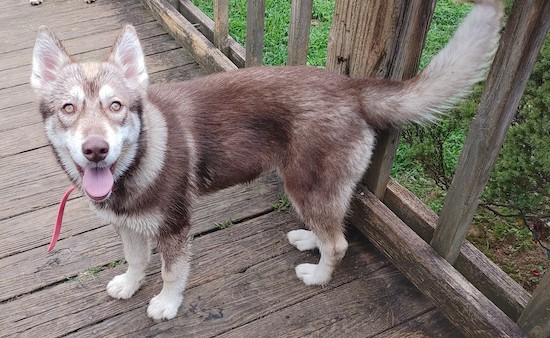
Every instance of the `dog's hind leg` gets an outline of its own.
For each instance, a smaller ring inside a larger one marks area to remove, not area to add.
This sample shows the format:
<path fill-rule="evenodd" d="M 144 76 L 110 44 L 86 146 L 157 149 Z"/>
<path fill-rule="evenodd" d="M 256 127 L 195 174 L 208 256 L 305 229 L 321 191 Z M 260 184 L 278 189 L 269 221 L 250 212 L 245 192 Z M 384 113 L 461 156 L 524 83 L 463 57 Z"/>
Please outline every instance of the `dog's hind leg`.
<path fill-rule="evenodd" d="M 175 317 L 180 306 L 183 300 L 183 292 L 186 286 L 190 270 L 189 256 L 189 245 L 187 242 L 187 235 L 182 235 L 174 234 L 166 236 L 159 241 L 159 250 L 161 254 L 162 262 L 162 269 L 163 287 L 160 293 L 152 298 L 147 309 L 147 313 L 149 317 L 156 320 L 171 319 Z"/>
<path fill-rule="evenodd" d="M 347 181 L 347 186 L 343 187 L 343 179 L 337 189 L 328 188 L 334 181 L 327 183 L 320 182 L 311 190 L 298 183 L 292 175 L 287 172 L 285 176 L 285 189 L 294 207 L 309 230 L 302 229 L 290 231 L 287 235 L 289 242 L 301 251 L 319 249 L 321 256 L 319 264 L 301 264 L 296 267 L 296 274 L 306 285 L 323 285 L 329 281 L 335 268 L 344 256 L 348 246 L 344 233 L 343 222 L 355 182 Z"/>
<path fill-rule="evenodd" d="M 289 242 L 301 251 L 306 250 L 319 249 L 321 256 L 319 264 L 301 264 L 296 267 L 296 274 L 306 285 L 322 285 L 327 283 L 330 279 L 334 270 L 346 253 L 348 246 L 344 233 L 344 221 L 354 189 L 368 165 L 374 143 L 374 134 L 371 129 L 365 127 L 362 132 L 357 133 L 358 137 L 346 143 L 332 143 L 333 148 L 330 152 L 317 149 L 317 153 L 301 150 L 301 154 L 313 154 L 313 156 L 302 156 L 300 161 L 296 161 L 280 170 L 284 178 L 286 192 L 294 207 L 309 230 L 291 230 L 287 235 Z"/>
<path fill-rule="evenodd" d="M 111 297 L 119 299 L 129 299 L 139 288 L 145 275 L 145 269 L 149 261 L 151 250 L 148 236 L 140 234 L 129 228 L 122 226 L 117 229 L 122 240 L 125 257 L 128 264 L 128 268 L 126 272 L 113 278 L 107 285 L 107 292 Z"/>

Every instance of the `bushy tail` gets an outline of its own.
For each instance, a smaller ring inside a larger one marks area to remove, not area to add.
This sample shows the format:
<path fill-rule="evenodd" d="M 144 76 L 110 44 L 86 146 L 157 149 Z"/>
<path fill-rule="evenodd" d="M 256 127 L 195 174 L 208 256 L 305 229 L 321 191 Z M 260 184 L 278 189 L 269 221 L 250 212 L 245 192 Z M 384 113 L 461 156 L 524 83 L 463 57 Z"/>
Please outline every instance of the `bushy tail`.
<path fill-rule="evenodd" d="M 435 56 L 422 72 L 415 77 L 402 83 L 396 91 L 387 91 L 383 89 L 371 88 L 365 90 L 364 95 L 367 105 L 371 107 L 370 113 L 381 114 L 373 119 L 388 124 L 399 124 L 405 122 L 413 122 L 420 123 L 434 120 L 440 114 L 469 93 L 475 83 L 483 79 L 497 47 L 503 12 L 503 6 L 493 0 L 474 0 L 474 7 L 463 21 L 448 44 Z"/>

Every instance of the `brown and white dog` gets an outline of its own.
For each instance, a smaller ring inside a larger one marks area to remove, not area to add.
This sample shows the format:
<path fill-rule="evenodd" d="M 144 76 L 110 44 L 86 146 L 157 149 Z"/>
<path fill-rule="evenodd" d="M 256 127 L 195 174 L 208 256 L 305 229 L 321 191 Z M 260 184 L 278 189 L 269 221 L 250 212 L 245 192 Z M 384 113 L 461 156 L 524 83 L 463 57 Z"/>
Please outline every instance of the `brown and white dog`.
<path fill-rule="evenodd" d="M 189 273 L 188 237 L 191 207 L 195 198 L 233 185 L 248 182 L 275 168 L 281 175 L 287 195 L 308 229 L 288 232 L 288 241 L 300 250 L 319 249 L 321 257 L 318 264 L 299 264 L 294 271 L 306 285 L 321 285 L 327 283 L 348 246 L 343 229 L 343 222 L 356 184 L 368 167 L 376 136 L 375 130 L 391 124 L 432 121 L 438 113 L 466 94 L 474 83 L 481 79 L 496 46 L 503 8 L 490 0 L 478 0 L 449 43 L 417 77 L 406 81 L 353 79 L 310 67 L 259 67 L 212 75 L 185 82 L 149 85 L 143 52 L 134 27 L 126 26 L 116 41 L 108 60 L 101 62 L 76 63 L 69 56 L 56 36 L 46 26 L 39 29 L 33 56 L 31 83 L 38 95 L 46 132 L 59 162 L 73 183 L 82 189 L 100 218 L 113 224 L 121 237 L 128 266 L 127 272 L 112 279 L 107 286 L 107 292 L 114 298 L 129 298 L 139 289 L 150 254 L 152 244 L 156 243 L 162 258 L 163 289 L 150 302 L 146 313 L 153 319 L 169 319 L 176 316 Z"/>

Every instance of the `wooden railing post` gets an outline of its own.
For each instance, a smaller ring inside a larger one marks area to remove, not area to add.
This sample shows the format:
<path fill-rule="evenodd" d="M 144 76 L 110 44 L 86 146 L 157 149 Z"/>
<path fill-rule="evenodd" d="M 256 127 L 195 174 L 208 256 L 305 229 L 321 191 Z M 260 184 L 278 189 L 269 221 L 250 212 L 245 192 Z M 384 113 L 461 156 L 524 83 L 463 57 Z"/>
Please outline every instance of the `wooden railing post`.
<path fill-rule="evenodd" d="M 550 337 L 550 273 L 546 273 L 541 282 L 533 293 L 531 300 L 527 305 L 517 322 L 520 327 L 532 338 L 543 338 Z"/>
<path fill-rule="evenodd" d="M 257 66 L 262 65 L 263 53 L 264 22 L 265 10 L 265 0 L 247 0 L 246 31 L 246 46 L 245 67 Z"/>
<path fill-rule="evenodd" d="M 416 75 L 427 32 L 430 24 L 436 0 L 410 1 L 389 0 L 385 1 L 368 1 L 336 0 L 333 24 L 329 37 L 329 44 L 327 56 L 327 69 L 343 74 L 355 77 L 374 77 L 398 80 L 410 78 Z M 383 198 L 389 178 L 400 134 L 399 128 L 390 128 L 379 133 L 376 149 L 373 156 L 370 167 L 364 179 L 372 192 L 379 198 Z"/>
<path fill-rule="evenodd" d="M 227 56 L 229 47 L 228 40 L 228 31 L 229 13 L 228 0 L 214 0 L 213 4 L 214 20 L 214 45 L 219 49 Z"/>
<path fill-rule="evenodd" d="M 310 31 L 311 19 L 313 4 L 313 0 L 292 0 L 288 47 L 287 65 L 306 65 L 307 59 L 307 54 Z"/>
<path fill-rule="evenodd" d="M 469 129 L 468 136 L 443 207 L 431 244 L 433 248 L 452 264 L 456 261 L 463 241 L 478 205 L 479 199 L 488 180 L 510 124 L 516 112 L 527 81 L 550 26 L 550 0 L 519 0 L 515 2 L 486 84 L 477 113 Z"/>

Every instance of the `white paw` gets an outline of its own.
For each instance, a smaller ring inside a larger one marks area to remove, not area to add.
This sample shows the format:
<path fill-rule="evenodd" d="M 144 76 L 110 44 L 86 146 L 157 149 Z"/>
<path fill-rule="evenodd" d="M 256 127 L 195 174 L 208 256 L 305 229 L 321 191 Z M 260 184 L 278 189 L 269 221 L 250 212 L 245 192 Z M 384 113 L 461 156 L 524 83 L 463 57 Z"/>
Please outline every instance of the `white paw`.
<path fill-rule="evenodd" d="M 170 319 L 175 317 L 182 302 L 183 298 L 182 296 L 170 296 L 165 294 L 161 293 L 151 299 L 147 309 L 147 313 L 149 317 L 155 320 Z"/>
<path fill-rule="evenodd" d="M 311 250 L 315 249 L 318 247 L 317 243 L 317 239 L 314 233 L 311 231 L 301 229 L 297 230 L 293 230 L 288 232 L 287 237 L 290 243 L 294 246 L 300 251 Z"/>
<path fill-rule="evenodd" d="M 112 279 L 108 284 L 106 289 L 108 294 L 112 297 L 118 299 L 127 299 L 131 297 L 138 290 L 141 285 L 141 280 L 136 278 L 129 277 L 127 273 L 116 276 Z"/>
<path fill-rule="evenodd" d="M 30 0 L 30 4 L 33 5 L 38 5 L 42 3 L 44 1 L 42 0 Z"/>
<path fill-rule="evenodd" d="M 318 268 L 318 264 L 311 264 L 306 263 L 298 265 L 295 269 L 296 275 L 307 285 L 323 285 L 327 284 L 330 280 L 331 276 L 324 273 Z"/>

